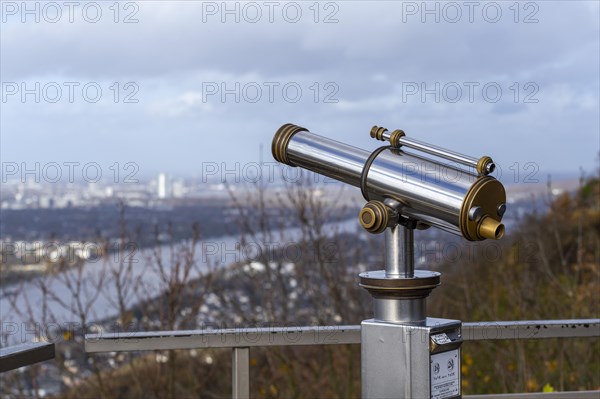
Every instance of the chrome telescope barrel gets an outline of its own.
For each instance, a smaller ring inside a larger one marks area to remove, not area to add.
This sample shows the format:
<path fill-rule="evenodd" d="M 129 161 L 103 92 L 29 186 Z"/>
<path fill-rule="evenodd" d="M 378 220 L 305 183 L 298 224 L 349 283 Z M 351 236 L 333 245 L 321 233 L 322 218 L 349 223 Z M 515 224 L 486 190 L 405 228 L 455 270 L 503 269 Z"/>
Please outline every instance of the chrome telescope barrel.
<path fill-rule="evenodd" d="M 393 199 L 401 204 L 400 214 L 424 223 L 463 236 L 469 240 L 500 239 L 504 233 L 504 227 L 501 223 L 506 201 L 505 190 L 501 183 L 491 176 L 481 176 L 418 154 L 391 147 L 381 149 L 377 154 L 320 136 L 294 125 L 286 124 L 277 131 L 273 139 L 272 150 L 275 159 L 291 166 L 298 166 L 357 187 L 361 187 L 369 200 Z M 366 179 L 362 179 L 366 167 Z"/>

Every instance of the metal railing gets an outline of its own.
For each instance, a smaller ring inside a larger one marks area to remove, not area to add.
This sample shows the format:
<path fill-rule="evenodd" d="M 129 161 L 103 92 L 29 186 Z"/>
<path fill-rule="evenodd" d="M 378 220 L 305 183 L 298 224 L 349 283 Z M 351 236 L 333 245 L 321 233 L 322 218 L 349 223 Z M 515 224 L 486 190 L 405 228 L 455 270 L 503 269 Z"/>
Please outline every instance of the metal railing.
<path fill-rule="evenodd" d="M 248 398 L 250 390 L 249 353 L 251 347 L 322 345 L 361 344 L 361 329 L 360 325 L 340 326 L 289 327 L 279 328 L 255 328 L 146 332 L 126 332 L 102 334 L 88 334 L 85 338 L 85 351 L 91 353 L 214 348 L 232 348 L 232 360 L 233 398 Z M 463 341 L 530 339 L 569 338 L 600 337 L 600 319 L 581 319 L 575 320 L 507 321 L 462 323 Z M 549 394 L 529 393 L 504 395 L 483 395 L 465 396 L 469 398 L 509 399 L 532 398 L 562 398 L 600 398 L 600 391 L 580 391 L 578 392 L 562 392 Z"/>
<path fill-rule="evenodd" d="M 55 357 L 55 344 L 48 342 L 33 342 L 2 348 L 0 348 L 0 373 L 36 363 L 52 359 Z"/>

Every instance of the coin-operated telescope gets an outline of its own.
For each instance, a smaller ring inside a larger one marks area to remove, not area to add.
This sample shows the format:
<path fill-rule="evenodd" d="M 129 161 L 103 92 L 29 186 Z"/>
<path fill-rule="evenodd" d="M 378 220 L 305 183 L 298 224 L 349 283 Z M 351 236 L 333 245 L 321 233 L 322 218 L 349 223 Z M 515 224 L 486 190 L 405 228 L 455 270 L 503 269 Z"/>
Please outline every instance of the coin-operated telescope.
<path fill-rule="evenodd" d="M 401 130 L 390 131 L 375 125 L 370 132 L 371 138 L 388 143 L 371 152 L 317 135 L 301 127 L 287 123 L 277 130 L 272 143 L 272 152 L 275 159 L 290 166 L 301 167 L 360 188 L 367 203 L 359 213 L 359 222 L 368 232 L 376 234 L 385 232 L 386 253 L 384 270 L 367 271 L 359 275 L 360 285 L 372 295 L 374 303 L 374 319 L 362 321 L 362 393 L 364 398 L 453 398 L 461 396 L 460 363 L 461 321 L 426 317 L 426 298 L 440 283 L 440 273 L 414 269 L 414 230 L 435 227 L 461 236 L 472 241 L 503 238 L 504 226 L 501 221 L 506 209 L 506 195 L 503 185 L 490 175 L 496 166 L 490 157 L 473 158 L 410 138 Z"/>

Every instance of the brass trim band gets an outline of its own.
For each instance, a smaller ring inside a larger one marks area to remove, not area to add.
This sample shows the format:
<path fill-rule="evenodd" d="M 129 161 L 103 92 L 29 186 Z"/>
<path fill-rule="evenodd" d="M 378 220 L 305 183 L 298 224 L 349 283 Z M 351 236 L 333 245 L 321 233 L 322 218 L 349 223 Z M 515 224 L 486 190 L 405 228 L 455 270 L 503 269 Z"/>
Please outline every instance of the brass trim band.
<path fill-rule="evenodd" d="M 359 286 L 366 289 L 376 298 L 396 298 L 411 299 L 423 298 L 429 295 L 431 291 L 440 285 L 440 273 L 422 270 L 415 270 L 415 277 L 403 278 L 390 278 L 386 276 L 385 270 L 363 272 L 359 274 Z"/>
<path fill-rule="evenodd" d="M 392 132 L 389 140 L 391 145 L 396 148 L 400 148 L 402 145 L 399 140 L 406 135 L 404 131 L 400 129 L 397 129 Z"/>
<path fill-rule="evenodd" d="M 288 123 L 280 127 L 275 134 L 272 143 L 272 154 L 275 159 L 279 162 L 286 164 L 290 166 L 296 166 L 291 162 L 287 156 L 287 148 L 290 141 L 293 136 L 297 133 L 303 131 L 308 131 L 307 129 L 293 124 Z"/>
<path fill-rule="evenodd" d="M 382 146 L 373 151 L 366 160 L 361 173 L 360 184 L 360 189 L 364 199 L 367 201 L 371 201 L 368 195 L 367 186 L 367 180 L 369 171 L 373 163 L 378 156 L 387 149 L 393 148 L 390 146 Z"/>

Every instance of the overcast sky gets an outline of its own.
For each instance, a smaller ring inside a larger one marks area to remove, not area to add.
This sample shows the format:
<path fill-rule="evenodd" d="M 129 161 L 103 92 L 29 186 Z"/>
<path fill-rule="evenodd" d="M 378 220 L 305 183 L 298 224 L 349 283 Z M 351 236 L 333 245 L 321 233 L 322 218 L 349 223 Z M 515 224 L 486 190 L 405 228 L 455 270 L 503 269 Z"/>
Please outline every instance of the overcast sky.
<path fill-rule="evenodd" d="M 599 6 L 597 1 L 480 2 L 430 3 L 414 2 L 280 2 L 228 3 L 185 1 L 146 1 L 114 3 L 26 3 L 31 13 L 23 11 L 23 2 L 2 2 L 1 36 L 1 155 L 3 163 L 98 162 L 104 169 L 115 163 L 136 162 L 140 176 L 151 176 L 161 171 L 180 176 L 199 174 L 205 161 L 231 164 L 258 161 L 259 145 L 264 144 L 264 161 L 271 161 L 270 142 L 280 124 L 294 122 L 315 132 L 365 148 L 376 148 L 368 134 L 372 124 L 404 129 L 411 136 L 475 156 L 489 154 L 511 175 L 519 167 L 523 181 L 528 161 L 537 164 L 542 181 L 548 172 L 576 175 L 580 166 L 592 171 L 599 153 Z"/>

